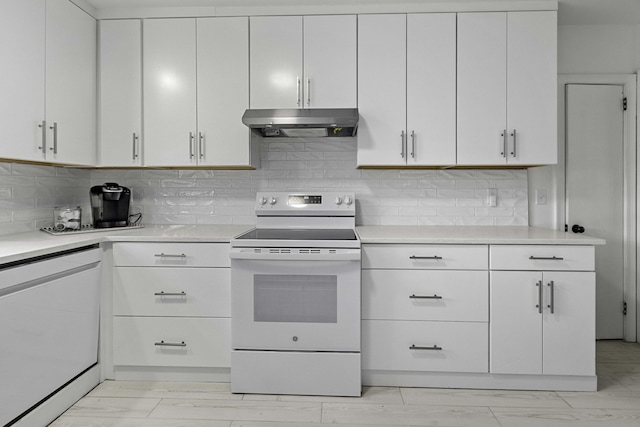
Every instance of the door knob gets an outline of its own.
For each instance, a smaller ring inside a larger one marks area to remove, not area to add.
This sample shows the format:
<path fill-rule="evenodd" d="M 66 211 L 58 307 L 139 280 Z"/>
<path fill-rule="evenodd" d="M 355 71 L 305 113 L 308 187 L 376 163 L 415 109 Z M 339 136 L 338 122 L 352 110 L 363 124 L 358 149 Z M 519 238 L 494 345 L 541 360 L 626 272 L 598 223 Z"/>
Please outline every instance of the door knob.
<path fill-rule="evenodd" d="M 584 233 L 585 229 L 583 226 L 576 224 L 575 223 L 572 227 L 572 231 L 575 233 Z"/>

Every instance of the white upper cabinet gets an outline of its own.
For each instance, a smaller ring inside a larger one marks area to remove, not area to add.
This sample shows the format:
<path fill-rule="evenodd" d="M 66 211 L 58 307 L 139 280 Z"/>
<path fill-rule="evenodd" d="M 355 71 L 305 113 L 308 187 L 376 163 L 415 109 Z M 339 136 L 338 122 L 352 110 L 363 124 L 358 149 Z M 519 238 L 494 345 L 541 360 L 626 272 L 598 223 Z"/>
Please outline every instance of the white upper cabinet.
<path fill-rule="evenodd" d="M 248 17 L 225 17 L 223 18 L 205 18 L 197 20 L 197 64 L 198 156 L 197 161 L 199 165 L 228 166 L 247 166 L 256 155 L 250 151 L 250 131 L 241 121 L 242 115 L 249 105 L 249 44 Z"/>
<path fill-rule="evenodd" d="M 3 0 L 0 5 L 0 57 L 4 58 L 0 71 L 0 125 L 3 141 L 0 145 L 0 158 L 6 158 L 24 160 L 44 161 L 45 150 L 43 150 L 42 128 L 38 127 L 45 118 L 44 104 L 45 88 L 45 0 Z"/>
<path fill-rule="evenodd" d="M 144 99 L 144 159 L 147 166 L 175 166 L 196 165 L 196 22 L 194 18 L 145 20 L 143 24 L 143 45 L 144 77 L 143 81 Z"/>
<path fill-rule="evenodd" d="M 94 165 L 96 161 L 96 20 L 68 0 L 46 0 L 46 88 L 45 105 L 47 132 L 47 161 L 59 163 Z"/>
<path fill-rule="evenodd" d="M 306 16 L 250 17 L 250 100 L 251 108 L 355 108 L 357 103 L 356 86 L 356 17 L 349 15 L 338 15 L 334 16 Z"/>
<path fill-rule="evenodd" d="M 456 161 L 456 80 L 456 14 L 399 14 L 395 15 L 363 15 L 358 18 L 358 106 L 360 116 L 358 135 L 358 166 L 385 166 L 454 165 Z"/>
<path fill-rule="evenodd" d="M 95 165 L 96 57 L 96 21 L 68 0 L 11 0 L 0 3 L 0 35 L 4 42 L 0 43 L 0 53 L 6 60 L 0 70 L 0 123 L 6 143 L 1 145 L 0 158 L 70 164 Z"/>
<path fill-rule="evenodd" d="M 99 152 L 99 165 L 104 166 L 141 166 L 141 143 L 140 139 L 142 124 L 142 71 L 141 20 L 102 20 L 99 25 L 99 126 L 98 130 Z"/>
<path fill-rule="evenodd" d="M 557 162 L 557 98 L 556 94 L 557 68 L 557 12 L 531 12 L 458 13 L 457 131 L 458 165 L 521 165 L 552 164 Z"/>

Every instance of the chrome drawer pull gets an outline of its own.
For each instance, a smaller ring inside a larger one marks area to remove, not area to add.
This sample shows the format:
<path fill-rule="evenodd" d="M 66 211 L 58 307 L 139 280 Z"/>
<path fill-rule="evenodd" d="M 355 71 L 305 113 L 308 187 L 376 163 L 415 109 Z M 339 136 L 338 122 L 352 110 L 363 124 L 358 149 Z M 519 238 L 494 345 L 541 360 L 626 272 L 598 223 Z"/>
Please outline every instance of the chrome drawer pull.
<path fill-rule="evenodd" d="M 409 258 L 413 260 L 427 259 L 430 260 L 442 260 L 443 258 L 439 256 L 417 256 L 413 255 L 409 257 Z"/>
<path fill-rule="evenodd" d="M 154 346 L 158 346 L 177 347 L 186 347 L 186 343 L 183 341 L 179 343 L 174 343 L 166 342 L 162 340 L 162 341 L 159 342 L 155 342 Z"/>
<path fill-rule="evenodd" d="M 408 348 L 411 350 L 442 350 L 442 347 L 440 347 L 436 345 L 434 345 L 430 347 L 426 347 L 420 346 L 412 345 Z"/>
<path fill-rule="evenodd" d="M 177 258 L 185 258 L 187 257 L 184 253 L 180 254 L 171 254 L 159 253 L 161 254 L 156 254 L 153 256 L 158 257 Z"/>
<path fill-rule="evenodd" d="M 412 295 L 409 296 L 410 299 L 442 299 L 443 297 L 436 294 L 435 294 L 432 296 L 424 296 L 412 294 Z"/>
<path fill-rule="evenodd" d="M 159 292 L 154 293 L 155 296 L 186 296 L 186 292 L 182 291 L 178 293 L 167 293 L 163 291 Z"/>
<path fill-rule="evenodd" d="M 542 257 L 530 256 L 529 259 L 532 260 L 559 260 L 557 261 L 564 260 L 564 258 L 562 257 L 558 257 L 554 256 L 550 257 Z"/>

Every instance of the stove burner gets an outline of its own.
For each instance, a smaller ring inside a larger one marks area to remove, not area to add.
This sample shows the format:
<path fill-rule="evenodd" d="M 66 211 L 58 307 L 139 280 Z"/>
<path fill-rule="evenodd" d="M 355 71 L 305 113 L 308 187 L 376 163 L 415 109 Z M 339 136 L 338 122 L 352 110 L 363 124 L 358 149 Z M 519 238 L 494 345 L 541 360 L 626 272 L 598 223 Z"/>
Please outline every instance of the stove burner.
<path fill-rule="evenodd" d="M 306 240 L 310 241 L 325 240 L 357 240 L 355 232 L 351 229 L 283 229 L 257 228 L 235 238 L 241 240 L 255 239 L 260 240 Z"/>

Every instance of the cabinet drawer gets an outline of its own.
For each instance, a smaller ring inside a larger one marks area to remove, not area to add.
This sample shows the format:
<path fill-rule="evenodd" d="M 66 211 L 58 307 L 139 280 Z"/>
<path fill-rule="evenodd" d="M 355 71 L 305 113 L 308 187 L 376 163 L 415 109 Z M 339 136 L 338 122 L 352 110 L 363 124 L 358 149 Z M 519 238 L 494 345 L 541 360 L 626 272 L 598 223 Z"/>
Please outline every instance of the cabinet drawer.
<path fill-rule="evenodd" d="M 417 245 L 374 244 L 362 246 L 362 268 L 411 269 L 463 269 L 480 270 L 488 268 L 488 246 L 484 245 Z"/>
<path fill-rule="evenodd" d="M 459 372 L 488 372 L 488 323 L 405 321 L 363 320 L 362 325 L 362 357 L 363 369 L 378 370 L 407 371 Z M 430 348 L 435 346 L 442 349 L 410 349 L 411 346 Z"/>
<path fill-rule="evenodd" d="M 530 245 L 491 245 L 490 250 L 490 269 L 495 270 L 529 270 L 552 271 L 562 270 L 579 271 L 593 271 L 595 267 L 595 250 L 593 246 Z"/>
<path fill-rule="evenodd" d="M 230 367 L 230 319 L 192 318 L 129 317 L 128 317 L 114 317 L 113 359 L 115 365 L 144 366 L 197 367 Z M 177 344 L 180 346 L 169 346 L 165 344 Z M 164 345 L 155 345 L 164 341 Z"/>
<path fill-rule="evenodd" d="M 488 271 L 439 271 L 417 270 L 363 270 L 362 275 L 362 319 L 465 321 L 488 321 Z"/>
<path fill-rule="evenodd" d="M 146 242 L 144 243 L 114 243 L 113 248 L 113 256 L 114 266 L 144 266 L 177 267 L 230 267 L 229 252 L 229 244 L 223 243 L 186 243 Z"/>
<path fill-rule="evenodd" d="M 192 268 L 188 269 L 176 268 L 134 267 L 115 267 L 114 272 L 113 292 L 114 298 L 114 315 L 162 316 L 189 316 L 230 317 L 230 268 Z"/>

